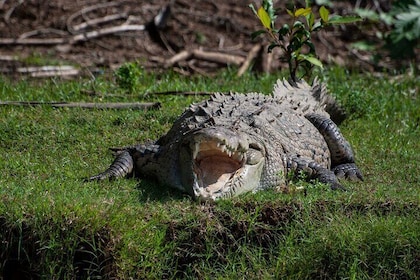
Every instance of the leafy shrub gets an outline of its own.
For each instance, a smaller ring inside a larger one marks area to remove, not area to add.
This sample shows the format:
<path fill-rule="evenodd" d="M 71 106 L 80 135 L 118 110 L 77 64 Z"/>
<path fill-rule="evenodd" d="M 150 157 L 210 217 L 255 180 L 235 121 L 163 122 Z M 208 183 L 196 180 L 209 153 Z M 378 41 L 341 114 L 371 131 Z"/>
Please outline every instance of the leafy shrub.
<path fill-rule="evenodd" d="M 120 88 L 124 89 L 131 93 L 135 91 L 135 90 L 139 84 L 140 79 L 143 75 L 144 73 L 142 67 L 135 62 L 129 62 L 131 63 L 126 63 L 119 67 L 114 73 L 116 80 L 116 82 Z"/>
<path fill-rule="evenodd" d="M 396 58 L 414 58 L 415 54 L 414 50 L 418 45 L 420 41 L 420 0 L 405 0 L 401 1 L 393 1 L 393 5 L 389 13 L 383 13 L 385 12 L 378 13 L 374 11 L 365 9 L 357 9 L 356 11 L 359 15 L 364 16 L 370 20 L 375 22 L 380 21 L 392 27 L 391 31 L 383 35 L 385 42 L 385 46 L 390 52 L 391 57 Z"/>
<path fill-rule="evenodd" d="M 275 28 L 276 11 L 271 0 L 263 0 L 261 6 L 257 11 L 251 3 L 250 8 L 254 11 L 255 15 L 259 18 L 262 24 L 265 29 L 254 32 L 253 37 L 263 34 L 268 34 L 271 41 L 272 42 L 268 49 L 269 53 L 274 48 L 279 47 L 283 50 L 284 59 L 288 63 L 291 80 L 295 82 L 298 80 L 297 75 L 298 68 L 303 68 L 304 75 L 308 80 L 312 73 L 313 66 L 317 66 L 322 68 L 322 63 L 316 56 L 316 51 L 311 39 L 312 33 L 316 32 L 330 25 L 336 25 L 355 22 L 362 19 L 358 16 L 348 16 L 344 17 L 337 15 L 331 16 L 329 10 L 323 5 L 319 10 L 319 18 L 317 19 L 312 7 L 310 5 L 310 1 L 306 1 L 306 8 L 298 8 L 293 2 L 287 5 L 286 9 L 287 13 L 290 17 L 290 22 L 285 24 L 279 29 Z"/>
<path fill-rule="evenodd" d="M 388 47 L 391 51 L 391 55 L 395 57 L 400 57 L 401 55 L 411 57 L 415 56 L 414 51 L 415 47 L 418 46 L 420 39 L 420 0 L 416 0 L 413 4 L 405 4 L 410 1 L 397 1 L 394 6 L 392 13 L 394 13 L 394 29 L 390 33 L 388 39 Z"/>

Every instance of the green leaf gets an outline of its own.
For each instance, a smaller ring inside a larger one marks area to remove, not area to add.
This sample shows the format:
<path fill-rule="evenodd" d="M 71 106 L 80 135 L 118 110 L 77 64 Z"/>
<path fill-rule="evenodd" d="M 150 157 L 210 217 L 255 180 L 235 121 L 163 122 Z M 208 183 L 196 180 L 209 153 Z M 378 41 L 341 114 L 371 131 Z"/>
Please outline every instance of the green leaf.
<path fill-rule="evenodd" d="M 323 66 L 322 62 L 318 59 L 312 56 L 305 55 L 303 54 L 299 54 L 298 60 L 302 60 L 300 59 L 305 60 L 316 66 L 320 67 L 322 70 Z"/>
<path fill-rule="evenodd" d="M 258 10 L 257 15 L 264 27 L 270 30 L 271 30 L 271 20 L 268 14 L 263 7 L 260 7 Z"/>
<path fill-rule="evenodd" d="M 292 35 L 293 35 L 293 37 L 299 38 L 301 40 L 305 40 L 306 38 L 310 38 L 310 32 L 304 28 L 300 28 L 296 29 Z"/>
<path fill-rule="evenodd" d="M 354 23 L 360 21 L 362 21 L 362 18 L 359 16 L 341 16 L 335 15 L 331 17 L 330 18 L 328 22 L 330 24 L 336 25 L 343 24 Z"/>
<path fill-rule="evenodd" d="M 295 11 L 294 14 L 295 17 L 303 16 L 307 16 L 310 12 L 311 14 L 311 7 L 307 7 L 309 8 L 300 8 Z"/>
<path fill-rule="evenodd" d="M 294 15 L 292 11 L 288 9 L 286 9 L 287 13 L 292 17 L 294 17 Z"/>
<path fill-rule="evenodd" d="M 312 29 L 313 32 L 318 31 L 323 28 L 323 24 L 322 23 L 318 21 L 318 22 L 315 23 Z"/>
<path fill-rule="evenodd" d="M 358 8 L 353 11 L 358 15 L 363 18 L 365 18 L 372 21 L 379 21 L 380 17 L 378 13 L 377 12 L 373 10 L 367 9 Z"/>
<path fill-rule="evenodd" d="M 314 54 L 315 55 L 316 53 L 314 44 L 309 40 L 306 40 L 304 43 L 305 46 L 306 44 L 309 48 L 309 52 L 310 54 Z"/>
<path fill-rule="evenodd" d="M 288 24 L 284 24 L 280 30 L 279 29 L 279 34 L 283 36 L 285 36 L 290 30 L 290 28 Z"/>
<path fill-rule="evenodd" d="M 329 21 L 329 15 L 330 13 L 328 9 L 323 6 L 322 5 L 319 11 L 320 15 L 320 16 L 322 20 L 322 21 L 327 22 Z"/>
<path fill-rule="evenodd" d="M 293 29 L 299 29 L 303 28 L 303 29 L 305 28 L 304 24 L 300 21 L 296 21 L 293 26 Z"/>
<path fill-rule="evenodd" d="M 270 53 L 271 53 L 274 48 L 279 47 L 281 46 L 275 43 L 273 43 L 269 45 L 267 52 Z"/>
<path fill-rule="evenodd" d="M 251 35 L 252 40 L 253 40 L 258 37 L 258 36 L 262 34 L 267 33 L 267 31 L 265 30 L 260 30 L 253 32 Z"/>
<path fill-rule="evenodd" d="M 401 37 L 406 39 L 410 41 L 413 41 L 420 38 L 420 1 L 418 0 L 415 5 L 409 5 L 407 11 L 401 13 L 396 15 L 395 28 L 394 32 L 399 33 Z"/>
<path fill-rule="evenodd" d="M 312 30 L 312 28 L 314 24 L 315 20 L 315 17 L 313 13 L 311 13 L 313 12 L 309 13 L 307 17 L 305 18 L 307 18 L 307 22 L 308 24 L 309 30 Z"/>

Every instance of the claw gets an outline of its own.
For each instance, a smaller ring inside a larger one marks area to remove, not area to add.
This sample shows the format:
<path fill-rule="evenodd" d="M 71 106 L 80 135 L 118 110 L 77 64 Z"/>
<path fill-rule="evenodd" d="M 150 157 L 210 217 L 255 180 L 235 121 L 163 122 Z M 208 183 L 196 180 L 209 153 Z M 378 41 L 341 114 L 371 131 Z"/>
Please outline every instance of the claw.
<path fill-rule="evenodd" d="M 363 181 L 363 175 L 354 163 L 348 163 L 346 164 L 342 164 L 337 166 L 333 168 L 333 171 L 338 178 L 344 178 L 353 181 Z"/>

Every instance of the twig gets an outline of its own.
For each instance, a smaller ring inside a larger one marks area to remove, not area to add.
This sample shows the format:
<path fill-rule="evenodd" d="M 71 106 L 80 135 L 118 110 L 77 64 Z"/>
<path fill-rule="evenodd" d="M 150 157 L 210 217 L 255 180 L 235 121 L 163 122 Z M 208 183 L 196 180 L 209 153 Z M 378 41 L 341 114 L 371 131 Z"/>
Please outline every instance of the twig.
<path fill-rule="evenodd" d="M 69 40 L 65 38 L 28 38 L 21 39 L 19 38 L 0 38 L 0 45 L 57 45 L 66 43 Z"/>
<path fill-rule="evenodd" d="M 261 68 L 264 74 L 265 73 L 270 73 L 272 68 L 273 58 L 275 50 L 272 50 L 274 51 L 269 53 L 265 51 L 262 52 L 262 59 L 261 64 L 262 62 Z"/>
<path fill-rule="evenodd" d="M 242 76 L 249 67 L 252 61 L 258 54 L 261 49 L 262 46 L 259 44 L 257 44 L 250 50 L 244 62 L 238 71 L 237 75 L 238 77 Z"/>
<path fill-rule="evenodd" d="M 171 59 L 166 60 L 165 65 L 166 67 L 170 67 L 179 62 L 185 60 L 189 58 L 192 54 L 190 51 L 184 50 L 176 54 L 170 58 Z"/>
<path fill-rule="evenodd" d="M 63 66 L 41 66 L 18 67 L 17 69 L 11 68 L 0 68 L 0 72 L 2 73 L 6 73 L 15 72 L 22 74 L 27 74 L 32 77 L 42 77 L 65 76 L 71 76 L 78 75 L 80 74 L 80 70 L 72 66 L 65 65 Z"/>
<path fill-rule="evenodd" d="M 98 37 L 115 33 L 130 31 L 141 31 L 145 30 L 145 25 L 130 25 L 122 24 L 124 25 L 115 26 L 101 29 L 88 32 L 80 34 L 74 35 L 69 41 L 70 44 L 74 44 L 74 43 L 82 41 L 86 41 L 90 39 Z"/>
<path fill-rule="evenodd" d="M 42 28 L 40 29 L 39 29 L 27 32 L 24 33 L 19 36 L 19 39 L 25 39 L 34 36 L 42 34 L 46 34 L 51 33 L 63 36 L 67 36 L 67 32 L 61 30 L 50 28 Z"/>
<path fill-rule="evenodd" d="M 6 55 L 0 55 L 0 61 L 18 61 L 19 59 L 20 58 L 16 56 Z"/>
<path fill-rule="evenodd" d="M 174 67 L 173 70 L 173 71 L 185 76 L 190 76 L 191 74 L 191 73 L 183 69 L 178 67 Z"/>
<path fill-rule="evenodd" d="M 52 66 L 28 67 L 21 67 L 17 69 L 17 72 L 22 73 L 29 73 L 40 72 L 59 71 L 64 71 L 73 70 L 77 69 L 72 66 L 66 65 L 62 66 Z"/>
<path fill-rule="evenodd" d="M 86 7 L 69 16 L 66 23 L 67 25 L 67 29 L 72 33 L 75 31 L 71 25 L 71 24 L 75 18 L 88 12 L 103 8 L 104 8 L 121 5 L 123 1 L 112 1 L 114 2 L 103 3 L 91 6 Z"/>
<path fill-rule="evenodd" d="M 5 3 L 7 0 L 0 0 L 0 10 L 4 8 L 3 7 Z"/>
<path fill-rule="evenodd" d="M 153 92 L 148 94 L 153 95 L 155 94 L 158 95 L 211 95 L 215 93 L 213 92 L 204 92 L 186 91 L 166 91 L 162 92 Z"/>
<path fill-rule="evenodd" d="M 81 41 L 85 41 L 102 36 L 111 34 L 115 33 L 131 31 L 141 31 L 145 30 L 145 25 L 130 25 L 122 24 L 124 25 L 115 26 L 101 29 L 79 34 L 74 35 L 68 38 L 14 38 L 0 38 L 0 45 L 9 45 L 13 44 L 22 45 L 51 45 L 70 44 L 74 44 Z"/>
<path fill-rule="evenodd" d="M 200 49 L 197 49 L 192 51 L 184 50 L 175 55 L 166 61 L 165 64 L 166 67 L 170 67 L 177 63 L 181 61 L 186 60 L 192 57 L 194 58 L 222 64 L 230 64 L 239 65 L 245 61 L 245 58 L 241 56 L 216 52 L 210 52 L 204 51 Z"/>
<path fill-rule="evenodd" d="M 8 72 L 12 72 L 16 71 L 17 73 L 24 74 L 28 74 L 32 77 L 42 77 L 65 76 L 72 76 L 77 75 L 81 72 L 79 70 L 72 66 L 68 66 L 64 65 L 65 66 L 51 66 L 29 67 L 20 67 L 15 70 L 10 68 L 0 69 L 0 72 L 6 73 Z"/>
<path fill-rule="evenodd" d="M 188 67 L 200 75 L 206 77 L 210 77 L 211 75 L 209 73 L 202 69 L 194 65 L 196 61 L 197 60 L 192 60 L 187 63 Z"/>
<path fill-rule="evenodd" d="M 8 23 L 10 19 L 11 16 L 16 8 L 23 3 L 24 3 L 24 0 L 20 0 L 16 3 L 5 13 L 4 18 L 5 22 Z"/>
<path fill-rule="evenodd" d="M 112 21 L 124 18 L 127 18 L 127 14 L 123 13 L 122 14 L 118 14 L 108 15 L 104 17 L 92 19 L 88 21 L 84 22 L 81 23 L 72 27 L 75 32 L 77 32 L 90 26 L 101 24 Z"/>
<path fill-rule="evenodd" d="M 49 105 L 54 108 L 61 108 L 65 107 L 74 108 L 100 109 L 155 109 L 160 107 L 160 103 L 156 102 L 152 103 L 141 103 L 137 102 L 131 103 L 95 103 L 73 102 L 49 102 L 27 101 L 0 101 L 0 105 L 26 106 L 38 106 Z"/>
<path fill-rule="evenodd" d="M 207 52 L 200 49 L 197 49 L 192 52 L 195 58 L 206 60 L 223 64 L 230 64 L 239 65 L 244 62 L 245 58 L 240 56 L 230 54 L 226 54 L 218 52 Z"/>
<path fill-rule="evenodd" d="M 30 76 L 36 78 L 43 78 L 60 76 L 62 77 L 75 76 L 80 74 L 80 71 L 76 69 L 69 69 L 67 70 L 58 70 L 44 71 L 31 73 Z"/>

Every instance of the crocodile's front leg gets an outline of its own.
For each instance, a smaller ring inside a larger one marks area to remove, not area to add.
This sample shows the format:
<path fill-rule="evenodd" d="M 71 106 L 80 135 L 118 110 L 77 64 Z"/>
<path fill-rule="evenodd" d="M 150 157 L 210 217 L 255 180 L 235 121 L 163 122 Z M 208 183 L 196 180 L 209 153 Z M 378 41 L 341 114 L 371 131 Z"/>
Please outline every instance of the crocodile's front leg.
<path fill-rule="evenodd" d="M 301 172 L 308 176 L 308 179 L 318 179 L 319 181 L 328 185 L 334 190 L 338 189 L 345 190 L 345 188 L 339 183 L 335 174 L 330 170 L 324 167 L 313 161 L 304 158 L 299 156 L 293 156 L 286 159 L 286 163 L 287 171 L 292 173 L 297 174 Z"/>
<path fill-rule="evenodd" d="M 343 178 L 348 179 L 354 181 L 363 181 L 364 179 L 362 174 L 358 168 L 355 163 L 344 163 L 346 164 L 341 164 L 337 166 L 332 169 L 338 178 Z"/>
<path fill-rule="evenodd" d="M 134 168 L 134 164 L 133 159 L 129 151 L 127 150 L 123 150 L 125 151 L 120 152 L 114 160 L 110 167 L 103 172 L 100 173 L 94 176 L 88 178 L 87 181 L 97 181 L 107 179 L 113 179 L 121 177 L 130 176 L 132 173 Z"/>
<path fill-rule="evenodd" d="M 128 177 L 132 176 L 137 170 L 142 168 L 157 151 L 159 146 L 157 145 L 138 145 L 130 147 L 123 148 L 111 149 L 116 153 L 116 157 L 110 167 L 103 172 L 91 177 L 87 178 L 86 181 L 95 181 L 107 179 L 111 179 L 110 180 L 122 177 Z M 143 166 L 138 166 L 141 164 Z"/>

